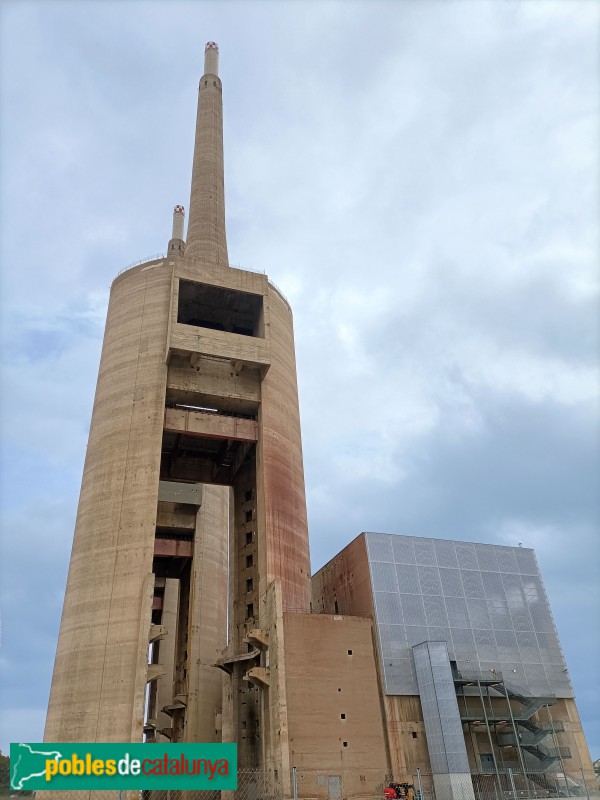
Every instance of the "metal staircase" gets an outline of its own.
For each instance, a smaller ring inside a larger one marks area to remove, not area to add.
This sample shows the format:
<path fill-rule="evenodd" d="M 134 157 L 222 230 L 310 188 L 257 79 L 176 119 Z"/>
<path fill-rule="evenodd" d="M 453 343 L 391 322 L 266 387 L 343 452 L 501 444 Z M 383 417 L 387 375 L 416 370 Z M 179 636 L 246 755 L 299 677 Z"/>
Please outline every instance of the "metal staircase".
<path fill-rule="evenodd" d="M 520 704 L 521 708 L 517 710 L 511 708 L 513 712 L 513 716 L 517 722 L 517 714 L 520 721 L 524 721 L 528 720 L 543 707 L 554 705 L 557 701 L 554 695 L 535 697 L 525 693 L 524 690 L 504 681 L 501 682 L 490 684 L 494 690 L 508 699 L 513 700 Z"/>
<path fill-rule="evenodd" d="M 513 725 L 512 731 L 497 734 L 497 742 L 500 747 L 516 747 L 538 761 L 527 765 L 532 772 L 545 772 L 556 765 L 563 758 L 570 758 L 571 754 L 568 748 L 548 747 L 540 743 L 547 737 L 565 729 L 562 723 L 555 723 L 549 726 L 536 725 L 531 718 L 542 708 L 556 704 L 556 697 L 551 695 L 537 697 L 530 695 L 527 691 L 504 680 L 501 673 L 473 673 L 465 674 L 457 672 L 453 677 L 456 689 L 470 687 L 487 688 L 506 698 L 508 705 L 508 713 L 490 713 L 483 710 L 483 715 L 472 709 L 460 709 L 461 721 L 471 723 L 475 722 L 498 725 Z"/>
<path fill-rule="evenodd" d="M 523 747 L 536 745 L 546 737 L 554 732 L 564 731 L 564 726 L 562 722 L 554 724 L 554 728 L 547 726 L 537 726 L 529 720 L 521 720 L 520 725 L 528 732 L 517 736 L 513 732 L 504 734 L 499 734 L 497 738 L 499 746 L 516 746 L 519 744 Z"/>

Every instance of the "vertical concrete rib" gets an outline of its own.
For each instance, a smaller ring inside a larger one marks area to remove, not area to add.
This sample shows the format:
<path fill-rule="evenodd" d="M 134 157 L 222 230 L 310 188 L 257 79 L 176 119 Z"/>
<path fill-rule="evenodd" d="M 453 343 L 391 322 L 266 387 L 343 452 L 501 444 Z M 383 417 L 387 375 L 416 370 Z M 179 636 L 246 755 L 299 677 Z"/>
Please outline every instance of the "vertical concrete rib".
<path fill-rule="evenodd" d="M 159 732 L 163 730 L 170 730 L 172 726 L 172 720 L 170 716 L 162 711 L 163 707 L 173 704 L 174 667 L 175 655 L 176 630 L 178 607 L 179 583 L 177 579 L 166 579 L 161 622 L 166 629 L 166 633 L 159 646 L 159 663 L 163 665 L 165 672 L 164 676 L 158 679 L 157 683 L 156 706 L 156 718 L 157 740 L 166 742 L 170 741 L 170 737 Z"/>
<path fill-rule="evenodd" d="M 218 47 L 213 41 L 206 44 L 204 74 L 200 80 L 197 115 L 192 180 L 186 250 L 186 257 L 210 264 L 228 266 L 228 258 L 225 225 L 223 134 L 222 105 L 222 86 L 218 74 Z"/>
<path fill-rule="evenodd" d="M 206 485 L 203 494 L 203 503 L 198 512 L 194 543 L 194 557 L 192 567 L 190 603 L 190 634 L 188 643 L 189 665 L 185 742 L 218 742 L 216 717 L 222 713 L 222 671 L 213 665 L 220 658 L 227 643 L 227 575 L 228 549 L 227 526 L 229 499 L 229 488 Z"/>

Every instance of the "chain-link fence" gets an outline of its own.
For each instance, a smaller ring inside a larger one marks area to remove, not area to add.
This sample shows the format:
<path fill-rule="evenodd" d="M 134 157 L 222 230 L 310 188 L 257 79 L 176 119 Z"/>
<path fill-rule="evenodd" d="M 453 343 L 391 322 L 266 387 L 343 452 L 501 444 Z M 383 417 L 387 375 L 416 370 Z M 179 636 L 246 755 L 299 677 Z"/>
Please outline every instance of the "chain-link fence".
<path fill-rule="evenodd" d="M 593 776 L 585 776 L 582 770 L 565 773 L 535 772 L 527 773 L 511 768 L 467 776 L 451 775 L 436 775 L 420 771 L 412 775 L 394 775 L 380 770 L 358 769 L 323 770 L 297 768 L 282 780 L 276 770 L 240 769 L 238 773 L 238 788 L 234 791 L 209 791 L 170 790 L 134 791 L 130 790 L 78 791 L 44 790 L 36 792 L 10 790 L 8 762 L 0 763 L 0 798 L 32 797 L 36 800 L 111 800 L 294 800 L 384 800 L 384 790 L 391 786 L 400 800 L 537 800 L 573 797 L 600 800 L 600 792 Z"/>
<path fill-rule="evenodd" d="M 502 768 L 497 771 L 465 775 L 436 775 L 421 772 L 412 776 L 411 781 L 414 786 L 416 800 L 495 800 L 540 800 L 544 798 L 582 797 L 588 800 L 600 800 L 600 792 L 595 778 L 591 775 L 586 776 L 581 769 L 569 773 L 557 772 L 524 772 L 518 769 Z"/>

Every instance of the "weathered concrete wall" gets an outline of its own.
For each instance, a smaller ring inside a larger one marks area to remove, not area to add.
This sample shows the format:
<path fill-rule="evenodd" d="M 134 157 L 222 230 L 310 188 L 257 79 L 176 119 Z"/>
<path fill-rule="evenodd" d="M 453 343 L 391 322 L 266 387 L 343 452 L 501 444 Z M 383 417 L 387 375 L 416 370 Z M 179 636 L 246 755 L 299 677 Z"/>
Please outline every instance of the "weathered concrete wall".
<path fill-rule="evenodd" d="M 312 579 L 312 600 L 313 610 L 319 613 L 342 614 L 373 617 L 374 613 L 372 588 L 364 534 L 361 534 L 315 574 Z"/>
<path fill-rule="evenodd" d="M 416 696 L 385 696 L 384 701 L 387 734 L 389 743 L 391 766 L 394 780 L 412 782 L 417 773 L 417 768 L 421 768 L 424 773 L 431 771 L 420 698 Z"/>
<path fill-rule="evenodd" d="M 388 769 L 370 619 L 343 616 L 284 613 L 286 679 L 290 759 L 293 766 L 313 770 L 355 769 L 358 764 L 383 773 Z"/>
<path fill-rule="evenodd" d="M 167 333 L 171 269 L 161 261 L 130 270 L 116 279 L 112 287 L 71 558 L 45 731 L 46 741 L 141 741 L 142 734 L 147 648 L 153 586 L 152 563 L 156 515 L 166 373 L 164 354 Z"/>
<path fill-rule="evenodd" d="M 296 369 L 292 312 L 287 303 L 276 290 L 268 286 L 269 323 L 271 347 L 271 366 L 264 378 L 261 386 L 262 398 L 259 420 L 262 434 L 257 452 L 257 468 L 262 480 L 261 495 L 264 517 L 264 546 L 259 545 L 260 575 L 260 594 L 274 580 L 281 581 L 283 610 L 308 611 L 310 606 L 310 563 Z"/>

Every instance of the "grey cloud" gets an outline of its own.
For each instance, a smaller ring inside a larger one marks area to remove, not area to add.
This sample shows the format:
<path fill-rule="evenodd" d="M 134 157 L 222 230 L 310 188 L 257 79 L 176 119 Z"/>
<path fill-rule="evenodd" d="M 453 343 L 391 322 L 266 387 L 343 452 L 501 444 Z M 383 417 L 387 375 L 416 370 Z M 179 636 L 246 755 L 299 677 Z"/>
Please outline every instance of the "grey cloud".
<path fill-rule="evenodd" d="M 40 738 L 100 347 L 107 290 L 117 270 L 140 257 L 165 250 L 172 206 L 188 199 L 197 88 L 205 39 L 220 43 L 225 110 L 226 194 L 231 262 L 265 269 L 290 297 L 294 310 L 313 567 L 317 568 L 363 529 L 486 540 L 527 535 L 536 547 L 567 655 L 593 755 L 598 756 L 600 730 L 594 720 L 595 654 L 580 658 L 578 646 L 594 606 L 592 563 L 598 521 L 597 308 L 598 8 L 591 3 L 407 2 L 399 3 L 58 3 L 2 5 L 2 322 L 8 362 L 5 367 L 3 496 L 9 500 L 2 544 L 4 560 L 12 565 L 4 609 L 4 686 L 18 702 L 4 702 L 5 717 L 23 740 Z"/>

